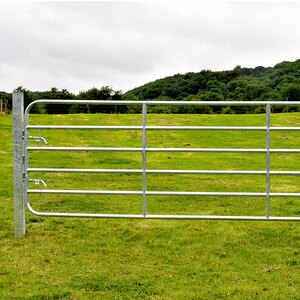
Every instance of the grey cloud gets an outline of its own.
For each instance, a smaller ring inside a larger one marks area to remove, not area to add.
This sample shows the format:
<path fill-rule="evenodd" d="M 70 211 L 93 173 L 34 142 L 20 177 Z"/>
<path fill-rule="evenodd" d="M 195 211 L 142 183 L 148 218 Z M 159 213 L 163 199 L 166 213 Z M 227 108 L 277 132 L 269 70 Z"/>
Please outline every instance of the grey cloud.
<path fill-rule="evenodd" d="M 22 85 L 32 90 L 42 90 L 55 86 L 75 91 L 105 84 L 124 91 L 152 80 L 176 73 L 182 73 L 204 69 L 222 70 L 232 68 L 238 64 L 251 67 L 258 65 L 272 65 L 283 60 L 293 60 L 299 58 L 300 2 L 223 2 L 219 1 L 203 2 L 181 2 L 16 2 L 0 2 L 0 8 L 3 16 L 0 21 L 0 90 L 11 90 L 17 86 Z"/>

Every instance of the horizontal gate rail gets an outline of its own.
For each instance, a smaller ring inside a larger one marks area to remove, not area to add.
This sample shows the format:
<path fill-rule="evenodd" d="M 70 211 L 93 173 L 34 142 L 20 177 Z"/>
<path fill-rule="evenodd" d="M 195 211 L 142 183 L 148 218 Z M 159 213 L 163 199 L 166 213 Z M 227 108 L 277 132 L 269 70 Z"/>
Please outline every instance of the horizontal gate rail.
<path fill-rule="evenodd" d="M 275 217 L 271 216 L 267 218 L 263 216 L 223 216 L 201 215 L 152 215 L 148 214 L 144 216 L 145 215 L 133 214 L 103 214 L 81 213 L 65 213 L 43 212 L 36 212 L 27 201 L 27 207 L 30 212 L 34 214 L 39 216 L 52 217 L 70 217 L 93 218 L 115 218 L 138 219 L 161 219 L 196 220 L 236 220 L 259 221 L 299 221 L 299 217 Z"/>
<path fill-rule="evenodd" d="M 46 99 L 32 102 L 25 111 L 25 118 L 24 135 L 25 141 L 23 150 L 25 159 L 24 166 L 24 202 L 29 211 L 40 216 L 75 217 L 116 218 L 172 219 L 238 220 L 245 220 L 300 221 L 300 217 L 276 217 L 270 215 L 270 198 L 277 197 L 300 197 L 300 193 L 270 193 L 270 176 L 284 175 L 289 176 L 300 176 L 300 171 L 278 171 L 270 170 L 270 153 L 300 153 L 300 149 L 271 149 L 270 144 L 270 132 L 281 131 L 300 131 L 300 127 L 286 127 L 270 126 L 271 106 L 299 106 L 300 102 L 270 101 L 170 101 L 133 101 L 111 100 L 52 100 Z M 147 106 L 168 106 L 172 105 L 205 106 L 266 106 L 266 126 L 147 126 Z M 74 125 L 29 125 L 29 114 L 31 107 L 36 104 L 74 104 L 107 105 L 135 105 L 142 106 L 142 125 L 136 126 L 96 126 Z M 180 196 L 247 197 L 266 197 L 265 216 L 233 216 L 203 215 L 152 215 L 147 213 L 147 196 Z M 110 195 L 138 195 L 143 197 L 142 214 L 104 214 L 37 212 L 29 204 L 29 194 L 77 194 Z M 222 153 L 262 153 L 266 155 L 266 170 L 261 170 L 155 170 L 147 168 L 147 152 L 177 152 Z M 266 175 L 266 191 L 261 193 L 253 192 L 204 192 L 198 191 L 194 192 L 172 191 L 147 191 L 147 174 L 197 174 L 250 175 Z M 147 147 L 147 131 L 158 131 L 171 130 L 212 131 L 260 131 L 266 133 L 266 147 L 257 149 L 237 148 L 157 148 Z M 29 168 L 29 154 L 32 151 L 89 151 L 112 152 L 142 152 L 142 169 L 90 169 L 68 168 Z M 42 189 L 43 179 L 31 179 L 29 175 L 34 172 L 71 173 L 116 173 L 143 174 L 142 189 L 137 191 L 73 190 L 54 190 Z M 42 147 L 41 142 L 46 142 L 41 136 L 41 130 L 142 130 L 142 147 L 54 147 Z M 29 147 L 29 138 L 35 138 L 39 143 L 39 147 Z M 30 189 L 28 183 L 33 180 L 40 185 L 40 189 Z M 39 130 L 40 135 L 33 137 L 29 135 L 29 130 Z"/>
<path fill-rule="evenodd" d="M 144 172 L 152 174 L 213 174 L 236 175 L 243 175 L 241 174 L 250 175 L 266 175 L 268 171 L 255 171 L 233 170 L 154 170 L 148 169 Z M 56 168 L 28 168 L 26 172 L 46 172 L 69 173 L 143 173 L 143 169 L 78 169 Z M 300 175 L 300 171 L 270 171 L 269 173 L 272 175 Z"/>
<path fill-rule="evenodd" d="M 179 191 L 181 192 L 165 191 L 145 191 L 146 195 L 165 195 L 188 196 L 213 196 L 246 197 L 266 197 L 267 193 L 243 192 L 185 192 Z M 29 189 L 26 193 L 33 194 L 89 194 L 112 195 L 143 195 L 143 191 L 106 191 L 100 190 L 102 191 L 96 190 L 47 190 Z M 272 197 L 300 197 L 300 193 L 268 193 Z"/>
<path fill-rule="evenodd" d="M 162 105 L 167 106 L 171 105 L 188 106 L 265 106 L 269 105 L 280 106 L 298 106 L 300 105 L 299 101 L 163 101 L 127 100 L 126 101 L 122 100 L 64 100 L 46 99 L 41 100 L 37 100 L 29 104 L 27 108 L 27 114 L 33 105 L 38 104 L 79 104 L 102 105 L 144 105 L 142 104 L 158 106 Z"/>
<path fill-rule="evenodd" d="M 27 147 L 26 149 L 29 151 L 98 151 L 105 152 L 103 151 L 110 152 L 140 152 L 144 151 L 149 152 L 208 152 L 231 153 L 265 153 L 269 151 L 271 153 L 300 153 L 300 149 L 269 149 L 271 150 L 263 149 L 231 148 L 145 148 L 147 149 L 139 148 L 134 148 L 112 147 Z"/>
<path fill-rule="evenodd" d="M 266 131 L 268 127 L 260 127 L 256 126 L 252 127 L 227 126 L 145 126 L 145 130 L 186 130 L 209 131 Z M 58 125 L 28 125 L 26 129 L 41 129 L 64 130 L 142 130 L 144 126 L 83 126 L 85 125 L 78 126 L 72 125 L 74 126 Z M 300 127 L 270 127 L 269 129 L 272 131 L 300 131 Z"/>

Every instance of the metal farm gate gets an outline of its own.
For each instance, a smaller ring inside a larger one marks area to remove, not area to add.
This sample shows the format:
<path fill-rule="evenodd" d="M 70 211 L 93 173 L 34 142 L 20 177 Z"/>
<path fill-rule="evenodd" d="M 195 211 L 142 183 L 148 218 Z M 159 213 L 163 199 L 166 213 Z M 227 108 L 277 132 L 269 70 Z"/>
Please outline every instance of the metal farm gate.
<path fill-rule="evenodd" d="M 270 127 L 271 105 L 282 106 L 299 106 L 300 102 L 281 102 L 277 101 L 269 102 L 253 101 L 249 102 L 233 101 L 202 102 L 198 101 L 124 101 L 96 100 L 92 101 L 78 100 L 38 100 L 31 103 L 26 109 L 24 123 L 24 97 L 22 93 L 13 93 L 13 127 L 14 167 L 14 200 L 15 236 L 25 235 L 25 205 L 31 213 L 40 216 L 70 217 L 115 218 L 167 219 L 195 219 L 218 220 L 245 220 L 300 221 L 300 217 L 290 217 L 286 216 L 280 217 L 270 216 L 270 197 L 300 197 L 300 193 L 270 193 L 270 175 L 300 175 L 300 171 L 276 171 L 270 170 L 270 153 L 300 153 L 300 149 L 270 149 L 270 131 L 300 131 L 300 127 Z M 224 106 L 266 106 L 266 125 L 262 127 L 210 126 L 147 126 L 147 107 L 153 105 Z M 70 126 L 48 125 L 29 125 L 29 112 L 33 105 L 38 103 L 49 104 L 80 104 L 103 105 L 142 105 L 142 126 Z M 216 215 L 147 215 L 147 195 L 203 196 L 265 197 L 265 216 L 238 216 Z M 213 170 L 151 170 L 147 168 L 147 152 L 193 152 L 248 153 L 266 153 L 266 167 L 264 171 Z M 36 212 L 29 204 L 29 194 L 73 194 L 128 195 L 143 195 L 143 205 L 141 214 L 136 215 L 130 214 L 68 213 Z M 266 175 L 266 192 L 191 192 L 151 191 L 147 190 L 147 177 L 150 173 L 173 174 L 211 174 Z M 174 130 L 223 131 L 266 131 L 266 147 L 262 149 L 230 148 L 151 148 L 147 147 L 147 134 L 148 130 Z M 29 151 L 97 151 L 142 152 L 142 169 L 70 169 L 48 168 L 29 168 Z M 134 191 L 78 190 L 61 190 L 29 189 L 29 182 L 34 181 L 40 185 L 44 183 L 41 179 L 30 179 L 30 172 L 37 172 L 114 173 L 140 173 L 143 177 L 143 183 L 142 190 Z M 142 130 L 142 146 L 138 148 L 98 147 L 41 147 L 41 134 L 42 129 L 57 130 L 61 129 L 72 130 L 80 129 L 91 130 Z M 39 147 L 29 147 L 29 138 L 35 138 L 39 143 Z M 29 134 L 31 129 L 39 129 L 40 136 L 34 137 Z"/>

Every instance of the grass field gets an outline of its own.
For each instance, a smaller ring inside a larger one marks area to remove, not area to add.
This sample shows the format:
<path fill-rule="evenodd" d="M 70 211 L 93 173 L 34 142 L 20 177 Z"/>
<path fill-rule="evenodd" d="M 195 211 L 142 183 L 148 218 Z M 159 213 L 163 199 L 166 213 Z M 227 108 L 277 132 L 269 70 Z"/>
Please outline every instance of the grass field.
<path fill-rule="evenodd" d="M 26 237 L 17 238 L 13 237 L 12 120 L 12 116 L 0 116 L 0 162 L 1 168 L 0 197 L 0 299 L 141 299 L 211 299 L 222 298 L 245 299 L 300 299 L 300 224 L 296 222 L 148 220 L 85 219 L 73 218 L 48 218 L 38 217 L 26 212 Z M 211 214 L 234 215 L 265 215 L 265 198 L 148 196 L 148 214 Z M 194 191 L 265 192 L 265 176 L 213 175 L 153 175 L 148 175 L 148 190 L 175 191 Z M 148 153 L 148 169 L 180 169 L 265 170 L 265 154 L 169 153 Z M 30 195 L 31 206 L 38 211 L 67 212 L 126 213 L 140 214 L 142 210 L 142 196 L 129 196 Z M 148 147 L 205 147 L 265 148 L 265 132 L 244 132 L 148 131 Z M 142 168 L 142 158 L 140 153 L 62 152 L 35 152 L 30 154 L 30 167 L 111 168 Z M 44 173 L 42 177 L 49 189 L 142 190 L 142 176 L 123 174 L 84 174 Z M 141 147 L 141 131 L 58 131 L 44 130 L 41 135 L 48 140 L 48 146 L 80 146 Z M 150 114 L 148 118 L 148 125 L 182 125 L 265 126 L 265 115 L 168 115 Z M 115 125 L 141 125 L 141 115 L 31 115 L 30 124 Z M 271 216 L 300 216 L 300 198 L 271 198 Z M 271 132 L 271 148 L 300 148 L 300 132 Z M 271 170 L 300 170 L 300 154 L 271 154 Z M 299 176 L 271 176 L 271 192 L 300 192 Z M 300 126 L 300 113 L 272 114 L 271 126 Z M 40 174 L 32 173 L 30 178 L 39 178 Z M 39 188 L 33 182 L 30 188 Z M 37 135 L 37 131 L 32 130 L 31 135 Z M 38 145 L 32 139 L 30 145 Z"/>

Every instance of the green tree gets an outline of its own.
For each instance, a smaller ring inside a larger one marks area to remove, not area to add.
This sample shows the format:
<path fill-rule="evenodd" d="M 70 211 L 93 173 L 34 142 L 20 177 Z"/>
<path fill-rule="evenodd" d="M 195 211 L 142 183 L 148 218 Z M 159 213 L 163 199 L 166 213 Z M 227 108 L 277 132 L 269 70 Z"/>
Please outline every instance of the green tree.
<path fill-rule="evenodd" d="M 90 89 L 86 91 L 81 91 L 77 97 L 77 99 L 84 100 L 120 100 L 122 97 L 122 92 L 120 91 L 115 91 L 109 86 L 104 86 L 99 89 L 95 87 Z M 86 106 L 77 106 L 77 110 L 79 108 L 85 112 L 95 113 L 98 112 L 110 113 L 115 112 L 122 111 L 122 107 L 110 105 L 90 105 Z M 123 109 L 124 111 L 124 106 Z"/>
<path fill-rule="evenodd" d="M 28 89 L 24 88 L 21 86 L 20 86 L 15 89 L 14 88 L 14 92 L 22 92 L 24 95 L 24 108 L 25 110 L 27 106 L 33 101 L 35 100 L 33 99 L 32 95 Z"/>
<path fill-rule="evenodd" d="M 47 91 L 43 92 L 42 95 L 42 99 L 47 99 L 70 100 L 75 99 L 75 95 L 69 92 L 68 90 L 64 89 L 60 90 L 55 87 L 54 87 Z M 46 104 L 44 107 L 48 114 L 66 114 L 71 112 L 71 110 L 72 106 L 68 104 Z"/>
<path fill-rule="evenodd" d="M 212 92 L 206 92 L 206 93 L 199 95 L 199 99 L 205 101 L 222 101 L 224 100 L 223 96 L 218 93 Z"/>
<path fill-rule="evenodd" d="M 289 84 L 288 86 L 284 87 L 281 91 L 281 99 L 284 101 L 300 101 L 300 84 Z"/>

